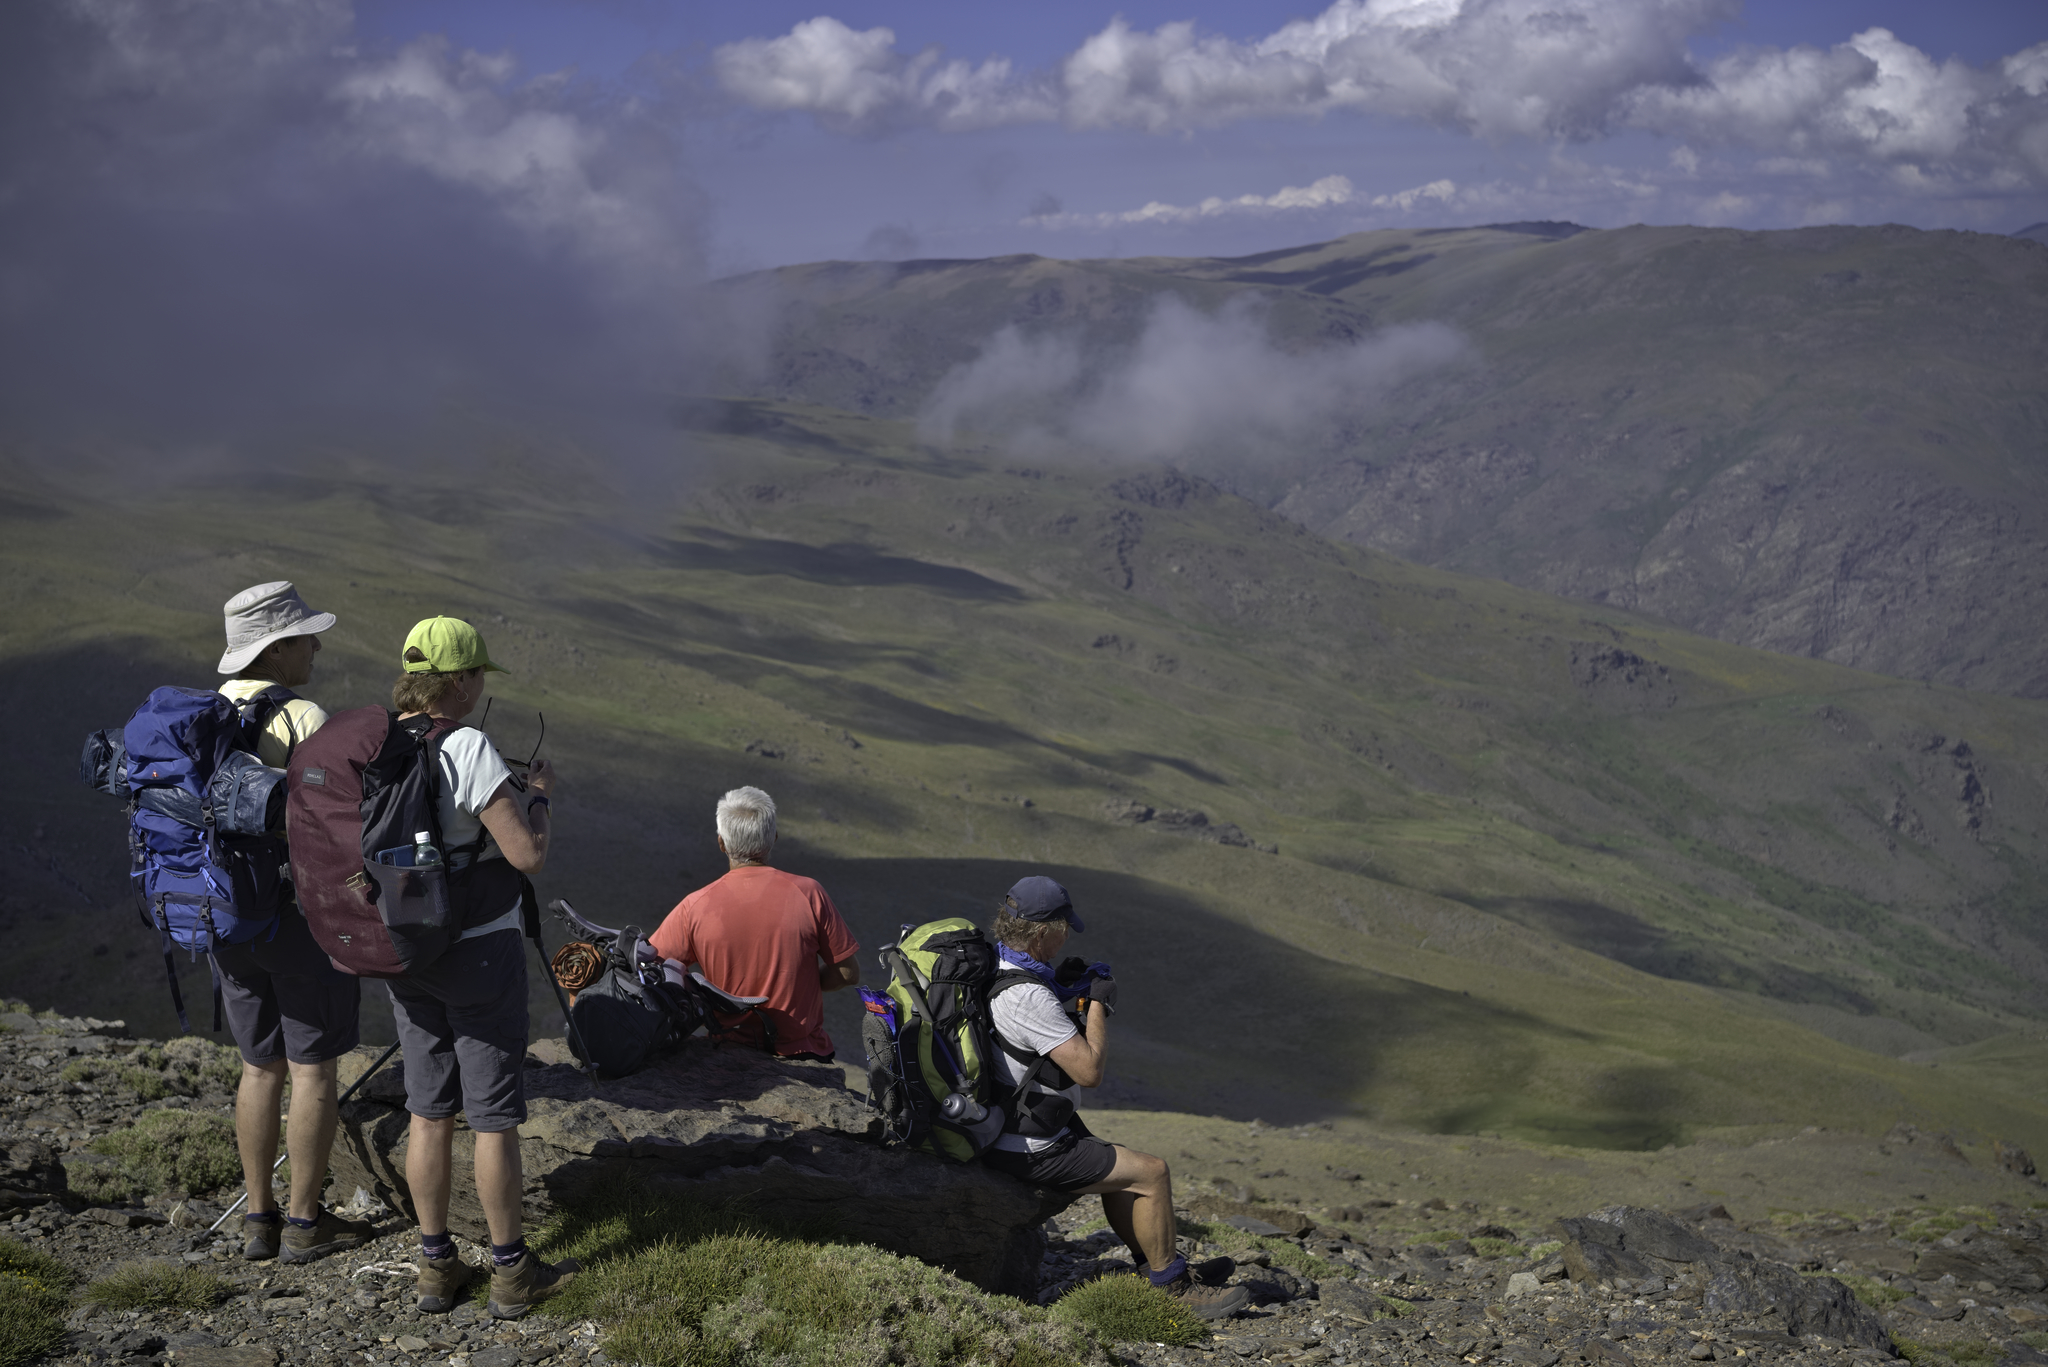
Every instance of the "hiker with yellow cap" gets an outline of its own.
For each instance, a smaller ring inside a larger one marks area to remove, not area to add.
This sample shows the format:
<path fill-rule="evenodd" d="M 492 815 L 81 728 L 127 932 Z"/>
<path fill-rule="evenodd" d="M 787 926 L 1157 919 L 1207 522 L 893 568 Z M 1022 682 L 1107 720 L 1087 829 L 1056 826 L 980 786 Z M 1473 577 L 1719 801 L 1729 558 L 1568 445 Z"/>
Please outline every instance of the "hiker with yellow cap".
<path fill-rule="evenodd" d="M 475 1137 L 475 1181 L 492 1241 L 489 1310 L 498 1317 L 515 1317 L 565 1284 L 576 1264 L 545 1265 L 526 1247 L 522 1230 L 522 1174 L 517 1126 L 527 1118 L 522 1073 L 529 1029 L 527 971 L 520 931 L 524 877 L 541 871 L 548 853 L 554 769 L 536 757 L 523 779 L 515 774 L 485 733 L 464 721 L 482 700 L 487 672 L 501 672 L 473 625 L 452 617 L 433 617 L 417 624 L 407 638 L 392 698 L 401 724 L 412 717 L 430 718 L 431 750 L 439 770 L 434 799 L 448 866 L 452 922 L 463 927 L 454 944 L 423 968 L 387 980 L 406 1063 L 407 1108 L 412 1115 L 406 1177 L 422 1232 L 418 1306 L 429 1313 L 447 1311 L 479 1269 L 462 1260 L 447 1230 L 455 1114 L 462 1111 Z"/>

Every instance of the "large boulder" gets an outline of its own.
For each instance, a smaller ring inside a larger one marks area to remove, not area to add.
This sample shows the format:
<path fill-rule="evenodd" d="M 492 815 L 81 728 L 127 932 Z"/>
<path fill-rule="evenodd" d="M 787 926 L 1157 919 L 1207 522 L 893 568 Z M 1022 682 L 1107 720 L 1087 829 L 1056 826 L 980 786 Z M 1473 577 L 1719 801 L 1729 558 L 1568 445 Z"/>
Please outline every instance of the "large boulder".
<path fill-rule="evenodd" d="M 1030 1296 L 1045 1247 L 1042 1224 L 1074 1198 L 1022 1185 L 975 1164 L 959 1164 L 880 1145 L 878 1120 L 836 1064 L 778 1058 L 694 1039 L 665 1060 L 627 1078 L 594 1082 L 571 1066 L 561 1040 L 543 1040 L 528 1055 L 525 1079 L 530 1119 L 520 1127 L 525 1215 L 529 1228 L 601 1187 L 637 1182 L 713 1204 L 736 1205 L 767 1220 L 841 1234 L 942 1267 L 987 1290 Z M 341 1134 L 332 1159 L 337 1188 L 345 1195 L 359 1185 L 411 1217 L 414 1212 L 405 1176 L 408 1130 L 401 1055 L 368 1080 L 341 1112 Z M 473 1135 L 457 1121 L 449 1225 L 454 1232 L 481 1241 L 487 1232 L 474 1190 Z M 342 1065 L 344 1085 L 362 1075 L 376 1053 L 362 1048 Z"/>

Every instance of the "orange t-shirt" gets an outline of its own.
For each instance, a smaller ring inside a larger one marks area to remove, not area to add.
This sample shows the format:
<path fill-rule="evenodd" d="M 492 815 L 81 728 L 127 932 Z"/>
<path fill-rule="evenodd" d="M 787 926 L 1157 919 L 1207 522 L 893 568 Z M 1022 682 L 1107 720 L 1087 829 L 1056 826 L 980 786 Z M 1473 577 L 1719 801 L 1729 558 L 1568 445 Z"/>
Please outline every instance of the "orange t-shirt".
<path fill-rule="evenodd" d="M 687 896 L 672 910 L 648 942 L 664 957 L 688 965 L 695 963 L 715 986 L 734 996 L 766 996 L 763 1012 L 773 1024 L 776 1054 L 832 1054 L 835 1049 L 824 1027 L 818 958 L 835 965 L 855 955 L 860 947 L 820 883 L 766 866 L 733 869 L 717 881 Z"/>

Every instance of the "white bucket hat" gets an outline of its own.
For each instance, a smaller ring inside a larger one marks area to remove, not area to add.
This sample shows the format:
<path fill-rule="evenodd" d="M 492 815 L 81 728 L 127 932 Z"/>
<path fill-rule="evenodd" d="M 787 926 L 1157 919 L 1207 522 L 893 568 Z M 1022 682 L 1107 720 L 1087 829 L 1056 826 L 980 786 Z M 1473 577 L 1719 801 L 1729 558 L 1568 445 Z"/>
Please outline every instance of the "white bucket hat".
<path fill-rule="evenodd" d="M 234 676 L 256 659 L 263 649 L 276 640 L 292 636 L 318 634 L 334 626 L 337 620 L 332 613 L 314 613 L 304 602 L 290 581 L 278 581 L 254 586 L 232 597 L 224 606 L 227 649 L 221 659 L 218 672 Z"/>

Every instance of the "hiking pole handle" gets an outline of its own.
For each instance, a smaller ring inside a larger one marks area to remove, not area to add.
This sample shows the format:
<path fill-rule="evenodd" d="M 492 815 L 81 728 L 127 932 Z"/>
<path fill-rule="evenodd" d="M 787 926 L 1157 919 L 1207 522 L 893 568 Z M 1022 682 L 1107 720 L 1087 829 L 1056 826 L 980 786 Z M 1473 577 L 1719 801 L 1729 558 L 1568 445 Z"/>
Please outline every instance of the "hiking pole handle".
<path fill-rule="evenodd" d="M 400 1048 L 399 1041 L 394 1041 L 375 1062 L 356 1079 L 336 1100 L 337 1109 L 348 1101 L 365 1081 L 381 1069 Z M 248 1200 L 246 1187 L 241 1196 L 209 1228 L 207 1233 L 212 1234 Z M 271 1170 L 272 1175 L 283 1165 L 289 1154 L 279 1155 Z"/>

